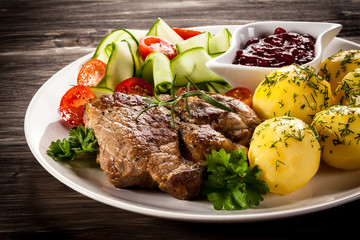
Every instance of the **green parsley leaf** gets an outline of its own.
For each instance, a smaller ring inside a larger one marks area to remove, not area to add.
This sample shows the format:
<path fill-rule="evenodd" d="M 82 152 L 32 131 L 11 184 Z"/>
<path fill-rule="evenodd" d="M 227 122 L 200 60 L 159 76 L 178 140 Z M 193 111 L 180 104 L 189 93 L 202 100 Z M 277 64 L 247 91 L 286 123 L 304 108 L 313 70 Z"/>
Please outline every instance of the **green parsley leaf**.
<path fill-rule="evenodd" d="M 248 165 L 246 154 L 243 149 L 235 150 L 228 154 L 223 148 L 219 151 L 213 150 L 211 154 L 206 157 L 207 170 L 209 174 L 207 178 L 204 182 L 203 192 L 207 197 L 209 201 L 213 202 L 213 206 L 217 211 L 222 209 L 229 210 L 234 209 L 239 210 L 249 208 L 253 206 L 258 206 L 263 199 L 262 195 L 265 195 L 269 190 L 265 182 L 259 179 L 259 177 L 262 171 L 256 166 L 252 168 Z"/>
<path fill-rule="evenodd" d="M 73 154 L 70 147 L 70 143 L 64 138 L 62 141 L 59 139 L 55 142 L 51 142 L 49 149 L 47 152 L 47 154 L 55 160 L 58 161 L 67 160 L 71 160 L 73 156 Z"/>
<path fill-rule="evenodd" d="M 74 160 L 75 159 L 87 159 L 92 160 L 96 159 L 96 156 L 98 148 L 97 141 L 94 134 L 93 128 L 87 129 L 80 123 L 78 126 L 71 129 L 69 133 L 69 139 L 63 139 L 62 142 L 59 138 L 56 142 L 51 142 L 49 149 L 47 153 L 50 157 L 57 161 L 61 161 L 65 162 Z"/>
<path fill-rule="evenodd" d="M 81 124 L 79 124 L 77 128 L 74 128 L 70 130 L 69 135 L 70 135 L 69 139 L 70 145 L 75 152 L 75 154 L 79 154 L 85 152 L 96 152 L 98 147 L 94 148 L 95 147 L 93 146 L 97 144 L 97 141 L 93 132 L 95 131 L 91 128 L 89 129 L 85 129 L 85 127 Z"/>

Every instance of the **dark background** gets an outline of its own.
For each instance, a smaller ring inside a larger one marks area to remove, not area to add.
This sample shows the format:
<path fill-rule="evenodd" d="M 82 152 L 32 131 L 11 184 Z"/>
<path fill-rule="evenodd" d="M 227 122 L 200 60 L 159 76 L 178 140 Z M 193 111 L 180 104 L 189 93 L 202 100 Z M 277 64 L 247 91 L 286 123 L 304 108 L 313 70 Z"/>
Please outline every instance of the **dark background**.
<path fill-rule="evenodd" d="M 71 62 L 93 51 L 101 39 L 111 31 L 120 28 L 148 29 L 158 16 L 162 18 L 171 26 L 178 27 L 231 24 L 243 24 L 264 20 L 290 20 L 335 22 L 344 25 L 339 37 L 360 43 L 360 1 L 307 1 L 266 0 L 260 1 L 249 0 L 177 1 L 72 1 L 68 0 L 32 1 L 8 1 L 0 0 L 0 177 L 0 239 L 14 239 L 18 238 L 35 239 L 72 238 L 91 239 L 109 239 L 113 238 L 126 239 L 190 239 L 214 239 L 218 238 L 265 239 L 311 238 L 327 236 L 338 236 L 342 239 L 359 231 L 358 216 L 360 212 L 360 200 L 355 201 L 332 209 L 306 215 L 271 221 L 235 224 L 204 224 L 173 221 L 149 217 L 114 208 L 88 198 L 69 188 L 57 180 L 42 168 L 30 151 L 25 140 L 23 125 L 25 113 L 29 103 L 36 92 L 51 76 Z"/>

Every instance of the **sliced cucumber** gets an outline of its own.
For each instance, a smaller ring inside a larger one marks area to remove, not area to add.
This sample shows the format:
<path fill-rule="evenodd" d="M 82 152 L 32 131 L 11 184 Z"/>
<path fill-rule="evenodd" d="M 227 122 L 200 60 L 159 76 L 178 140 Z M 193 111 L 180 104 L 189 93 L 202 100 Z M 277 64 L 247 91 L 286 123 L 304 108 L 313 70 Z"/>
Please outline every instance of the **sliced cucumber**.
<path fill-rule="evenodd" d="M 132 53 L 130 44 L 126 41 L 120 42 L 112 42 L 112 52 L 108 62 L 104 79 L 97 85 L 101 87 L 106 87 L 114 90 L 117 85 L 122 81 L 126 79 L 134 76 L 135 70 L 135 65 Z"/>
<path fill-rule="evenodd" d="M 227 28 L 224 28 L 223 30 L 219 32 L 213 37 L 209 40 L 209 53 L 212 54 L 225 53 L 223 52 L 227 51 L 230 46 L 231 40 L 231 34 Z"/>
<path fill-rule="evenodd" d="M 97 98 L 101 97 L 102 95 L 110 93 L 114 93 L 115 92 L 111 89 L 104 87 L 90 87 L 90 88 L 93 92 Z"/>
<path fill-rule="evenodd" d="M 193 48 L 186 51 L 180 54 L 174 58 L 171 62 L 171 66 L 172 72 L 176 75 L 175 84 L 177 86 L 186 86 L 188 82 L 185 77 L 186 76 L 196 83 L 198 84 L 203 82 L 216 81 L 223 82 L 224 80 L 219 76 L 206 67 L 206 62 L 212 58 L 207 54 L 204 48 L 200 47 L 196 47 L 198 48 Z"/>
<path fill-rule="evenodd" d="M 125 31 L 127 31 L 130 35 L 134 36 L 133 37 L 135 41 L 136 39 L 137 45 L 141 37 L 146 36 L 147 32 L 146 30 L 139 30 L 129 29 L 125 29 Z"/>
<path fill-rule="evenodd" d="M 181 42 L 180 42 L 177 44 L 176 45 L 179 53 L 181 53 L 189 49 L 197 47 L 203 47 L 208 53 L 209 45 L 209 40 L 211 39 L 211 35 L 209 32 L 205 32 L 203 33 L 198 35 Z"/>
<path fill-rule="evenodd" d="M 232 89 L 231 85 L 225 82 L 222 83 L 218 82 L 209 82 L 207 83 L 209 92 L 220 93 L 220 94 L 224 94 L 230 90 Z"/>
<path fill-rule="evenodd" d="M 114 31 L 109 34 L 104 38 L 101 41 L 98 45 L 96 50 L 92 58 L 94 59 L 98 59 L 106 63 L 109 56 L 107 56 L 105 49 L 107 46 L 107 45 L 112 43 L 113 42 L 117 41 L 118 38 L 124 34 L 126 34 L 127 33 L 123 30 L 125 29 L 119 29 Z"/>
<path fill-rule="evenodd" d="M 160 52 L 153 52 L 147 56 L 144 63 L 140 73 L 139 77 L 147 81 L 153 86 L 155 90 L 161 93 L 167 92 L 171 88 L 171 84 L 173 79 L 173 76 L 170 65 L 170 61 L 167 56 Z"/>
<path fill-rule="evenodd" d="M 173 30 L 160 18 L 157 19 L 157 20 L 152 26 L 149 31 L 146 35 L 149 36 L 156 36 L 164 38 L 173 43 L 176 44 L 184 40 Z"/>
<path fill-rule="evenodd" d="M 133 58 L 135 66 L 135 73 L 137 73 L 141 68 L 144 62 L 142 57 L 141 56 L 139 52 L 138 43 L 132 38 L 130 38 L 122 41 L 126 41 L 129 44 L 130 48 Z"/>
<path fill-rule="evenodd" d="M 136 30 L 118 29 L 106 36 L 99 44 L 92 58 L 95 59 L 95 58 L 100 60 L 106 63 L 108 62 L 110 55 L 112 51 L 112 43 L 115 42 L 119 42 L 123 40 L 133 39 L 138 45 L 138 43 L 139 39 L 146 34 L 146 31 L 140 30 Z"/>
<path fill-rule="evenodd" d="M 219 52 L 221 53 L 209 54 L 211 58 L 214 58 L 219 56 L 223 54 L 225 52 Z"/>

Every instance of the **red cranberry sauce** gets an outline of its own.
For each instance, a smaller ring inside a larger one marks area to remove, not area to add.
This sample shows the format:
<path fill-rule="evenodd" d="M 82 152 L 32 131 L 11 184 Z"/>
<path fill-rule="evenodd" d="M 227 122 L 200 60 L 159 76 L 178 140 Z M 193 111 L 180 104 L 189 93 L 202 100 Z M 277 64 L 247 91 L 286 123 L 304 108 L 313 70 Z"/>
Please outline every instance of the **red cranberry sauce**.
<path fill-rule="evenodd" d="M 315 40 L 310 34 L 301 34 L 293 32 L 288 32 L 280 27 L 275 30 L 273 35 L 261 39 L 257 38 L 250 39 L 245 45 L 243 49 L 237 51 L 233 64 L 239 64 L 249 66 L 272 67 L 280 67 L 293 64 L 294 63 L 301 65 L 309 62 L 313 60 L 315 56 Z"/>

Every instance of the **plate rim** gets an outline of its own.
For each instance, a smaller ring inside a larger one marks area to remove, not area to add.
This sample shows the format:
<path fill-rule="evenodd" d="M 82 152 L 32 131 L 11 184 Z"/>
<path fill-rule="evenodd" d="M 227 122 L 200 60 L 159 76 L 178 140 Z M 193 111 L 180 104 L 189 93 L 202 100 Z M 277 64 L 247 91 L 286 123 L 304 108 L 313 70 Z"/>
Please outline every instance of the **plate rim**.
<path fill-rule="evenodd" d="M 154 207 L 142 206 L 139 204 L 132 204 L 123 199 L 117 198 L 113 196 L 102 195 L 92 191 L 72 181 L 64 176 L 50 165 L 46 159 L 40 154 L 38 154 L 38 149 L 34 149 L 39 146 L 33 146 L 30 140 L 29 132 L 31 112 L 37 99 L 41 96 L 41 92 L 45 90 L 47 85 L 51 83 L 51 79 L 55 78 L 68 68 L 83 60 L 92 56 L 94 51 L 75 60 L 62 68 L 45 81 L 33 96 L 26 110 L 24 121 L 24 130 L 26 141 L 33 155 L 43 168 L 58 180 L 73 190 L 92 199 L 108 205 L 128 211 L 149 216 L 182 221 L 193 222 L 247 222 L 264 221 L 272 219 L 278 219 L 307 214 L 335 207 L 355 200 L 360 199 L 360 186 L 354 189 L 356 192 L 332 201 L 300 208 L 285 210 L 280 210 L 275 212 L 253 213 L 241 214 L 240 210 L 238 214 L 229 215 L 223 214 L 191 214 L 158 209 Z M 202 29 L 227 27 L 234 29 L 242 25 L 208 25 L 205 26 L 191 27 L 196 30 Z M 335 40 L 359 47 L 360 50 L 360 44 L 342 38 L 336 37 Z"/>

